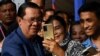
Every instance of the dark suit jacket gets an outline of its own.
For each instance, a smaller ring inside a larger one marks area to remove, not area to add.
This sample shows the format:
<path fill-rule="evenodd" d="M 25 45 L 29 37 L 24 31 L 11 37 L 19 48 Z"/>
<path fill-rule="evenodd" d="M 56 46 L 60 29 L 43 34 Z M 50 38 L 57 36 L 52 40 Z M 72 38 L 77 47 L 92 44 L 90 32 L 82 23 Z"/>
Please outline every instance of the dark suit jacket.
<path fill-rule="evenodd" d="M 3 47 L 1 55 L 4 56 L 44 56 L 44 53 L 42 43 L 42 39 L 38 36 L 37 35 L 34 39 L 34 42 L 32 43 L 26 39 L 22 32 L 20 28 L 19 28 L 14 31 L 9 35 L 8 36 L 8 37 L 4 40 Z"/>

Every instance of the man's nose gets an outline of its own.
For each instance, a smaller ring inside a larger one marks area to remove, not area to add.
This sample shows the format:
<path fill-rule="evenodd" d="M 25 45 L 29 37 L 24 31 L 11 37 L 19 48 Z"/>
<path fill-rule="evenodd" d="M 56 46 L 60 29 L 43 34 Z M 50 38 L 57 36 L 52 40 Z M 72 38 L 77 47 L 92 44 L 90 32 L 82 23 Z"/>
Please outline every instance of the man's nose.
<path fill-rule="evenodd" d="M 39 22 L 35 21 L 31 23 L 34 25 L 37 25 L 38 23 Z"/>
<path fill-rule="evenodd" d="M 83 27 L 86 28 L 88 27 L 88 24 L 85 22 L 84 21 Z"/>
<path fill-rule="evenodd" d="M 77 36 L 79 40 L 81 37 L 81 35 L 79 34 Z"/>
<path fill-rule="evenodd" d="M 6 14 L 9 15 L 10 13 L 10 11 L 6 11 Z"/>

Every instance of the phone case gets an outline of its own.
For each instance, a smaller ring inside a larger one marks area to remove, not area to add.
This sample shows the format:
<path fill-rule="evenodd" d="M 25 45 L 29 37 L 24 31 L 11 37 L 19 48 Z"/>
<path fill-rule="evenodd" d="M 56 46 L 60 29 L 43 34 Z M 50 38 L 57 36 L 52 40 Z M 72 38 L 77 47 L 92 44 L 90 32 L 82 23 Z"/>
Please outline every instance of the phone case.
<path fill-rule="evenodd" d="M 44 35 L 44 39 L 54 39 L 54 35 L 53 26 L 52 24 L 44 24 L 43 27 Z"/>

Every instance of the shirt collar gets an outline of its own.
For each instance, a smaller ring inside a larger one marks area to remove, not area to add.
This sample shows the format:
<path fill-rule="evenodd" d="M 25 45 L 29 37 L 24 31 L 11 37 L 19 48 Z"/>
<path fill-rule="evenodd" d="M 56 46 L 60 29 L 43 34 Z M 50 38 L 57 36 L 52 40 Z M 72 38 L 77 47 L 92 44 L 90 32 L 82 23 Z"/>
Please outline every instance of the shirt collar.
<path fill-rule="evenodd" d="M 96 45 L 94 44 L 93 43 L 91 39 L 92 38 L 89 38 L 81 44 L 85 47 L 93 46 L 92 47 L 96 48 Z"/>

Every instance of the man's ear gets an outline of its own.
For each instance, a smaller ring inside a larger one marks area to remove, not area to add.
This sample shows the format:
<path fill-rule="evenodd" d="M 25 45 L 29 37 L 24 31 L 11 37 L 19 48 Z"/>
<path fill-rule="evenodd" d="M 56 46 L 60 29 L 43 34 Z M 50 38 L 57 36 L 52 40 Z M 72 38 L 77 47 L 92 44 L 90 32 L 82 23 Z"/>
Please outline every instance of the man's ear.
<path fill-rule="evenodd" d="M 20 25 L 20 24 L 22 20 L 22 18 L 18 16 L 17 17 L 17 21 L 19 25 Z"/>

